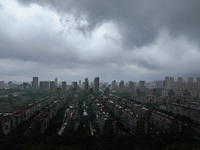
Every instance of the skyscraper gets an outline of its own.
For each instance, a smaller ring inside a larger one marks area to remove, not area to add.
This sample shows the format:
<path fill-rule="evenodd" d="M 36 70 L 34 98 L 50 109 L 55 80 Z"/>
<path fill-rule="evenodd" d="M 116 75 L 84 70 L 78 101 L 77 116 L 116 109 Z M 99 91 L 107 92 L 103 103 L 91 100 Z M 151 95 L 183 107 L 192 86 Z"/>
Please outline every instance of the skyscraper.
<path fill-rule="evenodd" d="M 50 90 L 55 91 L 56 89 L 55 81 L 50 81 Z"/>
<path fill-rule="evenodd" d="M 116 80 L 113 80 L 112 83 L 112 91 L 116 91 Z"/>
<path fill-rule="evenodd" d="M 66 81 L 63 81 L 62 84 L 62 90 L 66 90 L 67 88 L 67 86 Z"/>
<path fill-rule="evenodd" d="M 82 84 L 81 86 L 81 80 L 79 80 L 78 83 L 79 88 L 81 88 Z"/>
<path fill-rule="evenodd" d="M 134 87 L 134 85 L 133 81 L 129 81 L 129 85 L 127 86 L 129 86 L 128 90 L 131 91 L 133 91 Z"/>
<path fill-rule="evenodd" d="M 33 77 L 32 86 L 32 88 L 38 88 L 38 77 Z"/>
<path fill-rule="evenodd" d="M 55 85 L 57 88 L 58 84 L 58 78 L 56 76 L 55 81 Z"/>
<path fill-rule="evenodd" d="M 73 88 L 77 89 L 78 85 L 77 86 L 77 82 L 72 82 L 72 88 Z"/>
<path fill-rule="evenodd" d="M 124 81 L 120 81 L 119 86 L 119 91 L 124 91 Z"/>
<path fill-rule="evenodd" d="M 5 87 L 4 81 L 0 81 L 0 89 L 6 88 Z"/>
<path fill-rule="evenodd" d="M 88 78 L 85 78 L 85 85 L 84 89 L 87 90 L 89 90 L 89 83 Z"/>
<path fill-rule="evenodd" d="M 96 77 L 94 81 L 94 90 L 95 92 L 99 92 L 99 77 Z"/>
<path fill-rule="evenodd" d="M 145 81 L 139 81 L 139 87 L 138 87 L 140 91 L 144 92 L 146 88 L 145 85 Z"/>

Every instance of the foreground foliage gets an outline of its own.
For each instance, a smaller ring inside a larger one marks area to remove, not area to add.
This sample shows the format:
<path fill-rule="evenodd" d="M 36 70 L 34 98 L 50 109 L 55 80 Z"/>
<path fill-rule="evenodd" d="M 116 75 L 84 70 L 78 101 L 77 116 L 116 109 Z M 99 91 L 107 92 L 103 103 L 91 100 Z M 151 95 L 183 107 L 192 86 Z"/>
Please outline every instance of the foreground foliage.
<path fill-rule="evenodd" d="M 78 135 L 74 134 L 76 135 L 72 135 L 58 136 L 60 135 L 48 136 L 47 135 L 39 136 L 28 135 L 26 136 L 24 135 L 19 137 L 11 136 L 2 136 L 0 140 L 0 149 L 30 149 L 28 150 L 37 149 L 71 149 L 73 150 L 78 149 L 76 150 L 83 149 L 97 149 L 101 150 L 112 149 L 164 149 L 170 149 L 174 150 L 181 149 L 192 149 L 197 150 L 195 149 L 200 149 L 200 145 L 198 141 L 191 140 L 187 141 L 186 141 L 179 137 L 169 137 L 165 136 L 153 138 L 146 136 L 138 137 L 140 136 L 108 136 L 110 135 L 104 136 L 95 136 L 97 137 L 86 135 L 88 136 L 80 135 L 82 136 Z M 11 143 L 12 140 L 12 145 Z"/>
<path fill-rule="evenodd" d="M 21 109 L 29 104 L 34 103 L 36 101 L 40 100 L 45 97 L 50 95 L 55 92 L 51 91 L 43 91 L 31 89 L 26 90 L 22 91 L 21 90 L 19 95 L 12 94 L 15 92 L 20 92 L 16 89 L 2 89 L 0 91 L 8 94 L 8 96 L 0 97 L 0 112 L 13 112 Z"/>

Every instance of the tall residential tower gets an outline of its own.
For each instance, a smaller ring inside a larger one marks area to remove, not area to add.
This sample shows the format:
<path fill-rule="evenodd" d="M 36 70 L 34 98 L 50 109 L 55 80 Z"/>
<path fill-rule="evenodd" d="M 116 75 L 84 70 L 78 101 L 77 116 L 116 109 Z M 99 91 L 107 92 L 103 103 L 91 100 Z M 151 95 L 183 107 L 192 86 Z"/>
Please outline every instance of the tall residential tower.
<path fill-rule="evenodd" d="M 95 92 L 99 92 L 99 77 L 96 77 L 94 81 L 94 90 Z"/>
<path fill-rule="evenodd" d="M 32 86 L 32 88 L 38 88 L 38 77 L 33 77 Z"/>

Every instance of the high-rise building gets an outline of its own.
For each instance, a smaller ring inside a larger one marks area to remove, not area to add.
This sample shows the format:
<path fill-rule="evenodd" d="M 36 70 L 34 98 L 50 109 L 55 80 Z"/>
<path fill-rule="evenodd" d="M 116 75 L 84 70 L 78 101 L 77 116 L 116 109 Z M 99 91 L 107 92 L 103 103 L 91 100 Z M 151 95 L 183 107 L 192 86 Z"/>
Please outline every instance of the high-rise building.
<path fill-rule="evenodd" d="M 85 82 L 82 82 L 82 87 L 84 91 L 85 89 Z"/>
<path fill-rule="evenodd" d="M 178 77 L 178 82 L 183 82 L 183 77 Z"/>
<path fill-rule="evenodd" d="M 153 81 L 153 88 L 158 88 L 163 89 L 164 87 L 164 81 L 162 80 L 155 80 L 157 81 Z"/>
<path fill-rule="evenodd" d="M 56 90 L 56 86 L 55 81 L 50 81 L 50 90 L 55 91 Z"/>
<path fill-rule="evenodd" d="M 95 92 L 99 92 L 99 77 L 96 77 L 94 80 L 94 90 Z"/>
<path fill-rule="evenodd" d="M 174 94 L 174 96 L 189 96 L 189 95 L 193 97 L 197 97 L 200 96 L 200 91 L 199 93 L 200 85 L 200 78 L 197 78 L 196 82 L 195 80 L 194 82 L 193 77 L 189 77 L 188 79 L 189 80 L 185 82 L 182 77 L 178 77 L 178 81 L 174 81 L 174 77 L 165 77 L 165 87 L 163 91 L 162 92 L 163 95 L 165 96 L 169 96 L 168 94 L 171 89 L 172 94 L 173 92 Z"/>
<path fill-rule="evenodd" d="M 112 83 L 112 91 L 116 91 L 116 86 L 117 88 L 116 84 L 116 80 L 113 80 Z"/>
<path fill-rule="evenodd" d="M 191 77 L 189 77 L 187 83 L 187 89 L 189 90 L 193 90 L 194 89 L 194 85 L 193 78 Z"/>
<path fill-rule="evenodd" d="M 200 78 L 198 76 L 196 84 L 196 90 L 197 88 L 199 92 L 200 90 Z"/>
<path fill-rule="evenodd" d="M 85 86 L 84 88 L 87 92 L 89 89 L 89 83 L 88 78 L 85 78 Z"/>
<path fill-rule="evenodd" d="M 40 81 L 40 90 L 49 90 L 50 89 L 49 82 L 50 81 Z"/>
<path fill-rule="evenodd" d="M 55 85 L 57 88 L 58 84 L 58 78 L 56 76 L 55 81 Z"/>
<path fill-rule="evenodd" d="M 38 88 L 38 77 L 33 77 L 32 86 L 32 88 Z"/>
<path fill-rule="evenodd" d="M 165 89 L 168 90 L 175 88 L 174 87 L 174 77 L 172 77 L 166 76 L 165 79 Z M 179 81 L 181 81 L 181 78 L 179 78 Z"/>
<path fill-rule="evenodd" d="M 119 91 L 124 91 L 124 81 L 120 81 L 119 86 Z"/>
<path fill-rule="evenodd" d="M 78 85 L 80 89 L 81 87 L 81 80 L 79 80 Z"/>
<path fill-rule="evenodd" d="M 9 81 L 8 84 L 8 88 L 12 88 L 13 86 L 13 85 L 12 81 Z"/>
<path fill-rule="evenodd" d="M 72 82 L 72 88 L 73 88 L 77 89 L 78 85 L 77 87 L 77 82 Z"/>
<path fill-rule="evenodd" d="M 5 87 L 4 81 L 0 81 L 0 89 L 6 88 Z"/>
<path fill-rule="evenodd" d="M 63 81 L 62 84 L 62 90 L 66 90 L 67 89 L 67 85 L 66 81 Z"/>
<path fill-rule="evenodd" d="M 144 92 L 146 88 L 145 85 L 145 81 L 139 81 L 139 90 L 143 92 Z"/>
<path fill-rule="evenodd" d="M 129 91 L 133 91 L 134 87 L 134 85 L 133 81 L 129 81 L 128 89 Z"/>

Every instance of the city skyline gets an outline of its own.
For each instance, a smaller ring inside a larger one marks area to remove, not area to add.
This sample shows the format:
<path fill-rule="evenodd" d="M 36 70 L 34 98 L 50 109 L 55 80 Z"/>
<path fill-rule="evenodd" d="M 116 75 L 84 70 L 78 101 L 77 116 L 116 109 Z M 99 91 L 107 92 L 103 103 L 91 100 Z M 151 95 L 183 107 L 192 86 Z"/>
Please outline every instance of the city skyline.
<path fill-rule="evenodd" d="M 120 82 L 128 83 L 132 83 L 134 82 L 139 84 L 139 82 L 144 81 L 147 83 L 150 83 L 156 81 L 164 81 L 166 77 L 174 78 L 172 79 L 175 81 L 179 81 L 180 79 L 180 77 L 183 82 L 186 82 L 192 79 L 193 81 L 191 82 L 197 82 L 195 81 L 199 80 L 200 76 L 192 76 L 184 77 L 180 76 L 176 77 L 172 76 L 165 76 L 161 79 L 149 80 L 142 79 L 144 80 L 133 80 L 135 79 L 129 80 L 122 79 L 120 80 L 112 79 L 108 81 L 101 78 L 102 77 L 85 78 L 78 79 L 72 80 L 67 79 L 61 80 L 57 77 L 56 78 L 48 79 L 43 79 L 45 78 L 40 79 L 40 77 L 30 77 L 29 80 L 22 81 L 10 80 L 0 80 L 0 82 L 5 82 L 5 84 L 9 84 L 9 82 L 18 83 L 16 84 L 23 83 L 30 83 L 32 86 L 35 79 L 36 79 L 39 85 L 39 82 L 55 82 L 55 80 L 53 79 L 56 79 L 57 84 L 62 85 L 62 82 L 66 82 L 68 85 L 72 85 L 74 81 L 75 82 L 79 83 L 78 82 L 82 84 L 84 83 L 85 85 L 86 78 L 88 83 L 94 83 L 96 78 L 99 78 L 99 82 L 106 83 L 108 83 L 112 85 L 113 80 L 114 81 L 119 84 L 120 84 Z"/>
<path fill-rule="evenodd" d="M 200 76 L 199 68 L 197 64 L 200 63 L 200 49 L 199 40 L 200 36 L 199 27 L 200 21 L 199 17 L 200 11 L 199 7 L 200 1 L 196 0 L 189 1 L 185 0 L 181 1 L 177 0 L 163 2 L 156 0 L 152 0 L 147 2 L 143 0 L 139 1 L 93 1 L 89 0 L 83 1 L 67 1 L 62 0 L 52 1 L 38 1 L 32 0 L 28 1 L 22 0 L 6 0 L 0 2 L 0 23 L 1 27 L 0 32 L 0 69 L 1 67 L 0 81 L 31 81 L 31 77 L 36 76 L 42 81 L 47 79 L 53 81 L 56 76 L 59 81 L 76 81 L 80 79 L 83 81 L 87 77 L 91 82 L 95 77 L 99 76 L 101 80 L 112 82 L 112 80 L 138 81 L 143 80 L 148 81 L 159 80 L 163 80 L 165 76 L 182 77 L 186 80 L 190 76 L 195 78 Z"/>

